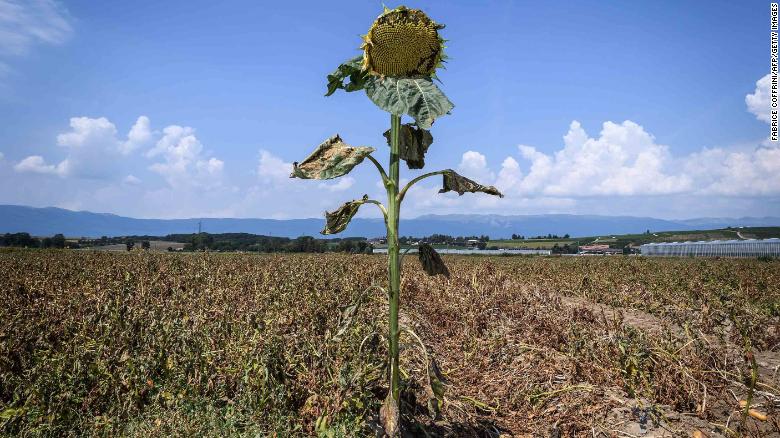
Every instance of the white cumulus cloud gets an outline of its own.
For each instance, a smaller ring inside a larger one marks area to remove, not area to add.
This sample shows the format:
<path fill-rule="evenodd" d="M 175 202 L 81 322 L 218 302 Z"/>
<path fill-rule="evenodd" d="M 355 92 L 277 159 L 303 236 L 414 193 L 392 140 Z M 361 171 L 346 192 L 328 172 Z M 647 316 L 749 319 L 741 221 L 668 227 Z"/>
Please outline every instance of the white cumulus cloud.
<path fill-rule="evenodd" d="M 519 185 L 523 174 L 520 168 L 520 164 L 512 157 L 506 157 L 502 164 L 500 171 L 496 180 L 495 185 L 502 193 L 507 194 L 511 190 Z"/>
<path fill-rule="evenodd" d="M 518 146 L 521 156 L 531 163 L 528 173 L 514 188 L 522 194 L 540 194 L 550 196 L 573 196 L 659 194 L 680 193 L 690 188 L 690 180 L 683 175 L 674 175 L 668 168 L 672 160 L 667 146 L 656 143 L 654 137 L 645 131 L 643 127 L 631 121 L 621 123 L 605 122 L 599 136 L 595 138 L 589 137 L 579 122 L 573 120 L 564 138 L 564 147 L 551 155 L 540 152 L 536 148 L 525 145 Z M 504 162 L 510 167 L 504 174 L 517 173 L 512 164 Z"/>
<path fill-rule="evenodd" d="M 196 136 L 193 128 L 174 125 L 163 128 L 163 136 L 157 142 L 154 148 L 150 149 L 145 155 L 149 158 L 162 157 L 163 161 L 152 164 L 149 169 L 161 175 L 171 187 L 201 186 L 210 187 L 218 184 L 224 165 L 223 161 L 215 158 L 205 156 L 203 152 L 203 146 Z"/>
<path fill-rule="evenodd" d="M 258 178 L 263 182 L 269 183 L 276 182 L 283 182 L 288 180 L 294 164 L 285 161 L 264 149 L 260 151 L 260 156 L 258 161 L 257 172 Z"/>
<path fill-rule="evenodd" d="M 685 161 L 684 171 L 693 177 L 696 185 L 695 193 L 706 195 L 749 196 L 780 195 L 780 148 L 774 147 L 759 146 L 751 150 L 729 150 L 721 148 L 706 148 L 699 152 L 690 155 Z"/>
<path fill-rule="evenodd" d="M 116 135 L 117 131 L 115 125 L 104 117 L 97 118 L 81 117 L 75 117 L 70 119 L 71 132 L 64 133 L 57 136 L 57 145 L 74 148 L 80 148 L 96 144 L 103 146 L 112 145 L 116 140 Z"/>
<path fill-rule="evenodd" d="M 29 156 L 15 166 L 16 171 L 71 177 L 122 181 L 128 184 L 135 184 L 134 180 L 122 179 L 124 168 L 131 164 L 127 160 L 132 152 L 154 141 L 155 137 L 159 137 L 153 148 L 149 149 L 144 155 L 148 159 L 162 158 L 147 167 L 152 171 L 161 175 L 171 187 L 212 187 L 219 184 L 224 167 L 223 161 L 204 152 L 204 147 L 195 135 L 194 128 L 171 125 L 163 129 L 162 133 L 153 131 L 148 116 L 139 116 L 129 131 L 125 139 L 120 139 L 115 125 L 106 118 L 75 117 L 70 119 L 70 130 L 57 136 L 57 144 L 66 151 L 66 157 L 56 164 L 50 164 L 40 155 Z"/>
<path fill-rule="evenodd" d="M 755 91 L 751 94 L 746 95 L 745 100 L 749 113 L 750 112 L 756 116 L 758 120 L 768 123 L 770 122 L 770 74 L 767 74 L 756 82 L 756 86 Z"/>
<path fill-rule="evenodd" d="M 488 166 L 486 158 L 484 155 L 478 152 L 469 150 L 462 155 L 461 161 L 458 167 L 459 172 L 470 179 L 474 179 L 481 183 L 486 180 L 492 180 L 495 176 Z"/>
<path fill-rule="evenodd" d="M 200 160 L 196 162 L 196 167 L 199 172 L 213 175 L 218 174 L 223 171 L 224 165 L 224 161 L 220 160 L 213 157 L 206 160 Z"/>
<path fill-rule="evenodd" d="M 126 155 L 149 143 L 152 138 L 152 132 L 150 126 L 150 119 L 146 116 L 140 116 L 130 130 L 127 136 L 127 140 L 121 143 L 119 147 L 121 153 Z"/>
<path fill-rule="evenodd" d="M 43 157 L 38 155 L 32 155 L 34 156 L 29 156 L 13 166 L 17 172 L 26 172 L 57 175 L 63 176 L 65 164 L 65 162 L 63 162 L 58 165 L 47 164 Z"/>
<path fill-rule="evenodd" d="M 578 121 L 573 121 L 564 137 L 562 148 L 551 153 L 544 153 L 529 145 L 518 145 L 519 156 L 524 159 L 520 162 L 508 156 L 502 164 L 495 185 L 512 197 L 567 197 L 574 198 L 606 196 L 703 195 L 726 196 L 780 196 L 780 148 L 765 142 L 752 147 L 716 148 L 704 148 L 697 152 L 676 156 L 671 153 L 669 147 L 657 143 L 654 136 L 637 123 L 628 120 L 621 123 L 605 122 L 599 135 L 590 137 Z M 527 171 L 523 172 L 521 164 L 527 164 Z"/>
<path fill-rule="evenodd" d="M 33 167 L 25 166 L 17 167 L 17 171 L 55 174 L 64 177 L 76 177 L 106 179 L 113 179 L 117 172 L 117 167 L 123 155 L 127 155 L 133 150 L 148 142 L 151 137 L 151 132 L 149 128 L 149 119 L 142 115 L 131 129 L 126 140 L 119 140 L 116 126 L 106 118 L 74 117 L 70 119 L 70 131 L 59 134 L 56 139 L 57 145 L 65 149 L 67 157 L 56 165 L 57 172 L 41 172 Z"/>

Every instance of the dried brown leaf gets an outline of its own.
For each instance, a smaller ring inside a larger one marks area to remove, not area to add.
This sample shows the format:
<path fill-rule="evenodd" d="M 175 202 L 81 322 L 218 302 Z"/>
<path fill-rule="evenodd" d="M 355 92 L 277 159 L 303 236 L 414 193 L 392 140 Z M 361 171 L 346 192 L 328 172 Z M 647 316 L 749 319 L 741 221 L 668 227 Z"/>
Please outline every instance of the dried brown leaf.
<path fill-rule="evenodd" d="M 375 150 L 374 148 L 361 146 L 357 147 L 350 146 L 343 141 L 338 134 L 328 139 L 318 146 L 316 150 L 311 154 L 301 163 L 293 162 L 293 171 L 290 178 L 313 179 L 331 179 L 339 177 L 349 173 L 352 169 L 363 161 L 363 159 Z"/>
<path fill-rule="evenodd" d="M 443 187 L 438 193 L 442 193 L 450 191 L 454 191 L 461 195 L 462 195 L 466 192 L 474 193 L 479 192 L 497 196 L 503 198 L 504 195 L 499 192 L 494 186 L 488 186 L 482 185 L 474 181 L 462 176 L 449 168 L 443 175 Z"/>
<path fill-rule="evenodd" d="M 360 206 L 364 204 L 368 199 L 367 195 L 366 195 L 360 200 L 355 200 L 347 202 L 333 212 L 326 212 L 326 226 L 320 233 L 324 235 L 341 233 L 345 229 L 351 220 L 358 211 Z"/>
<path fill-rule="evenodd" d="M 423 243 L 418 246 L 418 257 L 424 270 L 428 275 L 433 276 L 441 274 L 448 278 L 450 277 L 450 273 L 440 256 L 430 244 Z"/>
<path fill-rule="evenodd" d="M 418 128 L 412 124 L 403 124 L 399 133 L 399 156 L 406 162 L 408 169 L 422 169 L 424 166 L 424 157 L 429 147 L 433 142 L 433 138 L 429 130 Z M 388 130 L 383 134 L 386 139 L 390 146 L 390 130 Z"/>

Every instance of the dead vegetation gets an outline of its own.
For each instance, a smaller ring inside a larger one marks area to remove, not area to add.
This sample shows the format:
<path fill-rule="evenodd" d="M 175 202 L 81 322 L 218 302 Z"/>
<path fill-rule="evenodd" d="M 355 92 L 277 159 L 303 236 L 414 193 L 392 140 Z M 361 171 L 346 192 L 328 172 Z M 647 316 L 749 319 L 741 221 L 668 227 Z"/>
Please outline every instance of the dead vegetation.
<path fill-rule="evenodd" d="M 56 251 L 4 251 L 0 257 L 0 399 L 0 433 L 10 435 L 305 435 L 342 436 L 370 435 L 386 388 L 386 296 L 369 286 L 386 282 L 384 257 L 335 255 L 121 254 Z M 402 280 L 402 353 L 404 434 L 411 436 L 664 436 L 689 436 L 698 430 L 708 436 L 777 436 L 780 432 L 780 263 L 749 260 L 602 258 L 444 257 L 452 276 L 427 277 L 414 257 L 405 258 Z"/>

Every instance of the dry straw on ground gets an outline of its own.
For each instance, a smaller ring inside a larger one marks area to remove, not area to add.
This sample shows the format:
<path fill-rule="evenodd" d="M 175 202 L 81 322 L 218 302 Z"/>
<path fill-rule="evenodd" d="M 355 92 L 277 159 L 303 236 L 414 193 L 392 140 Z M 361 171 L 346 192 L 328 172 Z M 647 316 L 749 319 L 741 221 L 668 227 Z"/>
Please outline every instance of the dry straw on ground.
<path fill-rule="evenodd" d="M 351 436 L 370 435 L 380 396 L 386 392 L 386 297 L 365 287 L 385 280 L 385 259 L 378 256 L 313 255 L 119 254 L 55 251 L 0 251 L 0 422 L 0 434 L 87 435 L 300 435 Z M 402 316 L 403 426 L 407 434 L 466 436 L 640 436 L 643 427 L 655 436 L 703 432 L 710 436 L 777 436 L 780 384 L 780 263 L 751 260 L 600 258 L 444 257 L 452 276 L 428 277 L 411 256 L 404 262 Z M 437 418 L 428 403 L 430 378 L 441 381 L 445 396 Z M 743 417 L 739 400 L 748 401 L 754 413 Z M 757 377 L 752 385 L 750 359 L 755 358 Z M 420 343 L 431 353 L 427 362 Z"/>

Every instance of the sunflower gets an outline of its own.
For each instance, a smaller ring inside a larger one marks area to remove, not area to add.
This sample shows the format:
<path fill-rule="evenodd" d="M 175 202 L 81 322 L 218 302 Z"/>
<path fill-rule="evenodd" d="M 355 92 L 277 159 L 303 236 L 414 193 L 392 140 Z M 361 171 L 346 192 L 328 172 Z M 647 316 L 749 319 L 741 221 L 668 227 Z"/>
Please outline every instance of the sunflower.
<path fill-rule="evenodd" d="M 377 18 L 364 38 L 364 42 L 361 47 L 364 51 L 362 70 L 380 76 L 401 77 L 432 76 L 443 60 L 443 44 L 444 40 L 439 37 L 438 30 L 444 27 L 430 19 L 425 13 L 420 10 L 401 7 L 391 10 L 387 10 Z"/>

